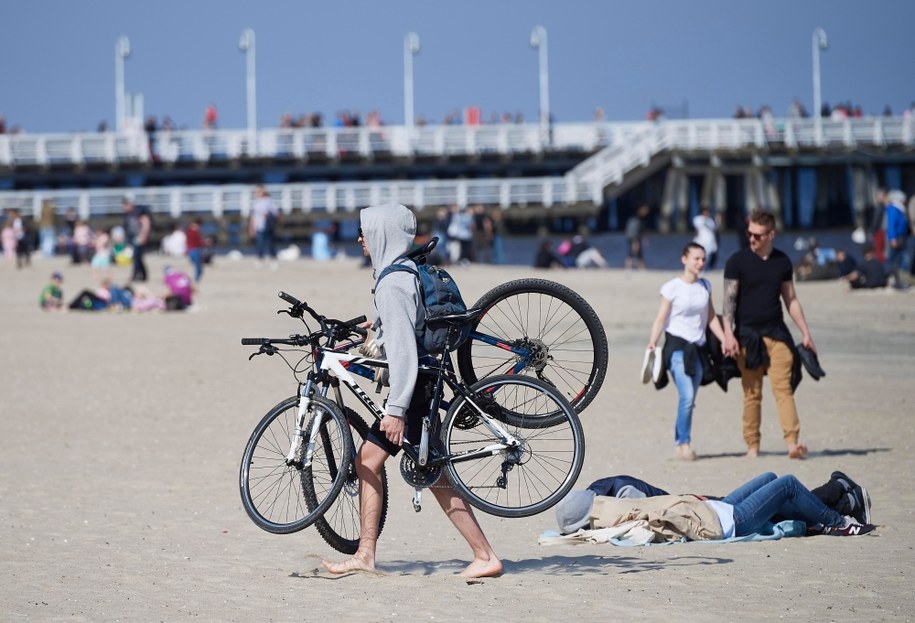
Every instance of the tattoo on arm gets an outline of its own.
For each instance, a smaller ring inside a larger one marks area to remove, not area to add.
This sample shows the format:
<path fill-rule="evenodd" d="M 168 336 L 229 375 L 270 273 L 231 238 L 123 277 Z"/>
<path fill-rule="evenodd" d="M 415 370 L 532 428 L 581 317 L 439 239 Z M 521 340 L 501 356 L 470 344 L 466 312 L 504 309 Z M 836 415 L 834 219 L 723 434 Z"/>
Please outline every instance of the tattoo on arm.
<path fill-rule="evenodd" d="M 724 300 L 722 314 L 727 327 L 733 329 L 735 325 L 735 319 L 739 281 L 735 279 L 724 279 Z"/>

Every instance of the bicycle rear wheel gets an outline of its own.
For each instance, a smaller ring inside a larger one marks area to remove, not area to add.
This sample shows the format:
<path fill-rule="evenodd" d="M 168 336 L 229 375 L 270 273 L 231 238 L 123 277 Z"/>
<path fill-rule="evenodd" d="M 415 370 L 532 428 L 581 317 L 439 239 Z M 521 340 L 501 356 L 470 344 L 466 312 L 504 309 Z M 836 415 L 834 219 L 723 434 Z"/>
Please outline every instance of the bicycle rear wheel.
<path fill-rule="evenodd" d="M 356 427 L 351 427 L 351 433 L 354 444 L 352 460 L 349 465 L 342 489 L 334 501 L 323 515 L 315 523 L 316 528 L 324 540 L 337 551 L 351 555 L 357 551 L 361 534 L 359 495 L 359 481 L 355 465 L 355 454 L 364 440 Z M 388 487 L 385 467 L 382 465 L 381 480 L 381 488 L 382 498 L 378 529 L 379 536 L 383 529 L 388 507 Z M 346 418 L 351 422 L 362 419 L 352 408 L 344 407 Z M 306 499 L 310 496 L 308 487 L 306 487 Z"/>
<path fill-rule="evenodd" d="M 458 367 L 465 382 L 471 384 L 495 374 L 506 374 L 522 362 L 526 365 L 520 372 L 535 376 L 557 388 L 579 414 L 595 397 L 605 378 L 608 363 L 609 349 L 606 334 L 596 312 L 579 294 L 565 286 L 549 280 L 529 278 L 508 282 L 487 292 L 473 305 L 487 310 L 470 326 L 473 331 L 507 341 L 514 347 L 529 351 L 531 356 L 522 358 L 512 352 L 477 339 L 467 339 L 458 350 Z"/>
<path fill-rule="evenodd" d="M 241 463 L 239 481 L 242 503 L 247 514 L 258 527 L 275 534 L 288 534 L 310 526 L 330 505 L 343 486 L 350 459 L 349 451 L 343 449 L 353 446 L 348 425 L 336 405 L 319 397 L 311 398 L 304 430 L 309 431 L 314 418 L 322 418 L 321 432 L 315 446 L 311 465 L 304 466 L 305 442 L 292 460 L 286 459 L 296 435 L 299 397 L 292 397 L 279 403 L 268 412 L 255 429 L 246 446 Z M 306 500 L 303 487 L 303 477 L 312 484 L 312 500 Z"/>
<path fill-rule="evenodd" d="M 456 399 L 446 415 L 441 437 L 445 452 L 452 458 L 446 466 L 453 487 L 473 506 L 487 513 L 503 517 L 525 517 L 547 510 L 564 497 L 575 483 L 583 465 L 585 446 L 583 429 L 575 411 L 558 390 L 538 379 L 529 376 L 499 375 L 480 381 L 472 387 L 475 396 L 473 402 L 480 405 L 511 435 L 520 442 L 520 446 L 473 458 L 461 456 L 501 443 L 500 438 L 487 426 L 483 417 L 475 414 L 465 398 Z M 544 413 L 559 414 L 552 417 L 554 424 L 546 424 Z"/>

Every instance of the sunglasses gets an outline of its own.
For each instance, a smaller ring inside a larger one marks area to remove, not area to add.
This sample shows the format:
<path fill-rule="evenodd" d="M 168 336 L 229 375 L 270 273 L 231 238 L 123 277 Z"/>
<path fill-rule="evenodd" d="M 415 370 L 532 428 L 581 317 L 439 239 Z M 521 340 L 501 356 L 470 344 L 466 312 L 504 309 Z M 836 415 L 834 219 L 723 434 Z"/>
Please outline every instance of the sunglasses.
<path fill-rule="evenodd" d="M 363 231 L 361 227 L 359 227 L 358 230 L 357 240 L 359 239 L 363 239 L 364 237 Z"/>
<path fill-rule="evenodd" d="M 771 232 L 760 233 L 748 232 L 749 239 L 750 238 L 758 241 L 763 239 L 768 236 Z"/>

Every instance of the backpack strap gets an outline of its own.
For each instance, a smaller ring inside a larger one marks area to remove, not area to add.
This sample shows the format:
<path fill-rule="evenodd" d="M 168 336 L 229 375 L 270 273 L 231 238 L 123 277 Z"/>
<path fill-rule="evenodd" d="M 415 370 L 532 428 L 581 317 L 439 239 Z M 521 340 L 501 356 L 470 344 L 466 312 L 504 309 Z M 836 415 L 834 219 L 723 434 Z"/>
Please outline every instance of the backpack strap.
<path fill-rule="evenodd" d="M 372 290 L 372 294 L 374 295 L 381 280 L 386 276 L 394 272 L 410 272 L 415 276 L 419 284 L 421 293 L 424 295 L 422 284 L 418 270 L 405 263 L 400 263 L 407 259 L 405 256 L 399 256 L 393 263 L 383 269 L 376 280 L 375 285 Z"/>

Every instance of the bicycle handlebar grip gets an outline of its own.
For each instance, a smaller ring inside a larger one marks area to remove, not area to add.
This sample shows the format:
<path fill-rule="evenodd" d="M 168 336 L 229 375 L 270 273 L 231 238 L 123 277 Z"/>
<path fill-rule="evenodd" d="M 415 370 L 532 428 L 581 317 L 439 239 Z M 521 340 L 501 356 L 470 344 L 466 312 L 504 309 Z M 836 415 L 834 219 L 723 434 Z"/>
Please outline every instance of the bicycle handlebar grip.
<path fill-rule="evenodd" d="M 268 342 L 266 338 L 241 338 L 241 345 L 261 345 Z"/>
<path fill-rule="evenodd" d="M 366 321 L 367 319 L 365 315 L 360 316 L 344 322 L 344 325 L 350 328 L 356 328 L 356 326 Z"/>
<path fill-rule="evenodd" d="M 294 306 L 301 305 L 301 302 L 293 296 L 283 291 L 278 292 L 278 297 L 289 303 Z"/>

